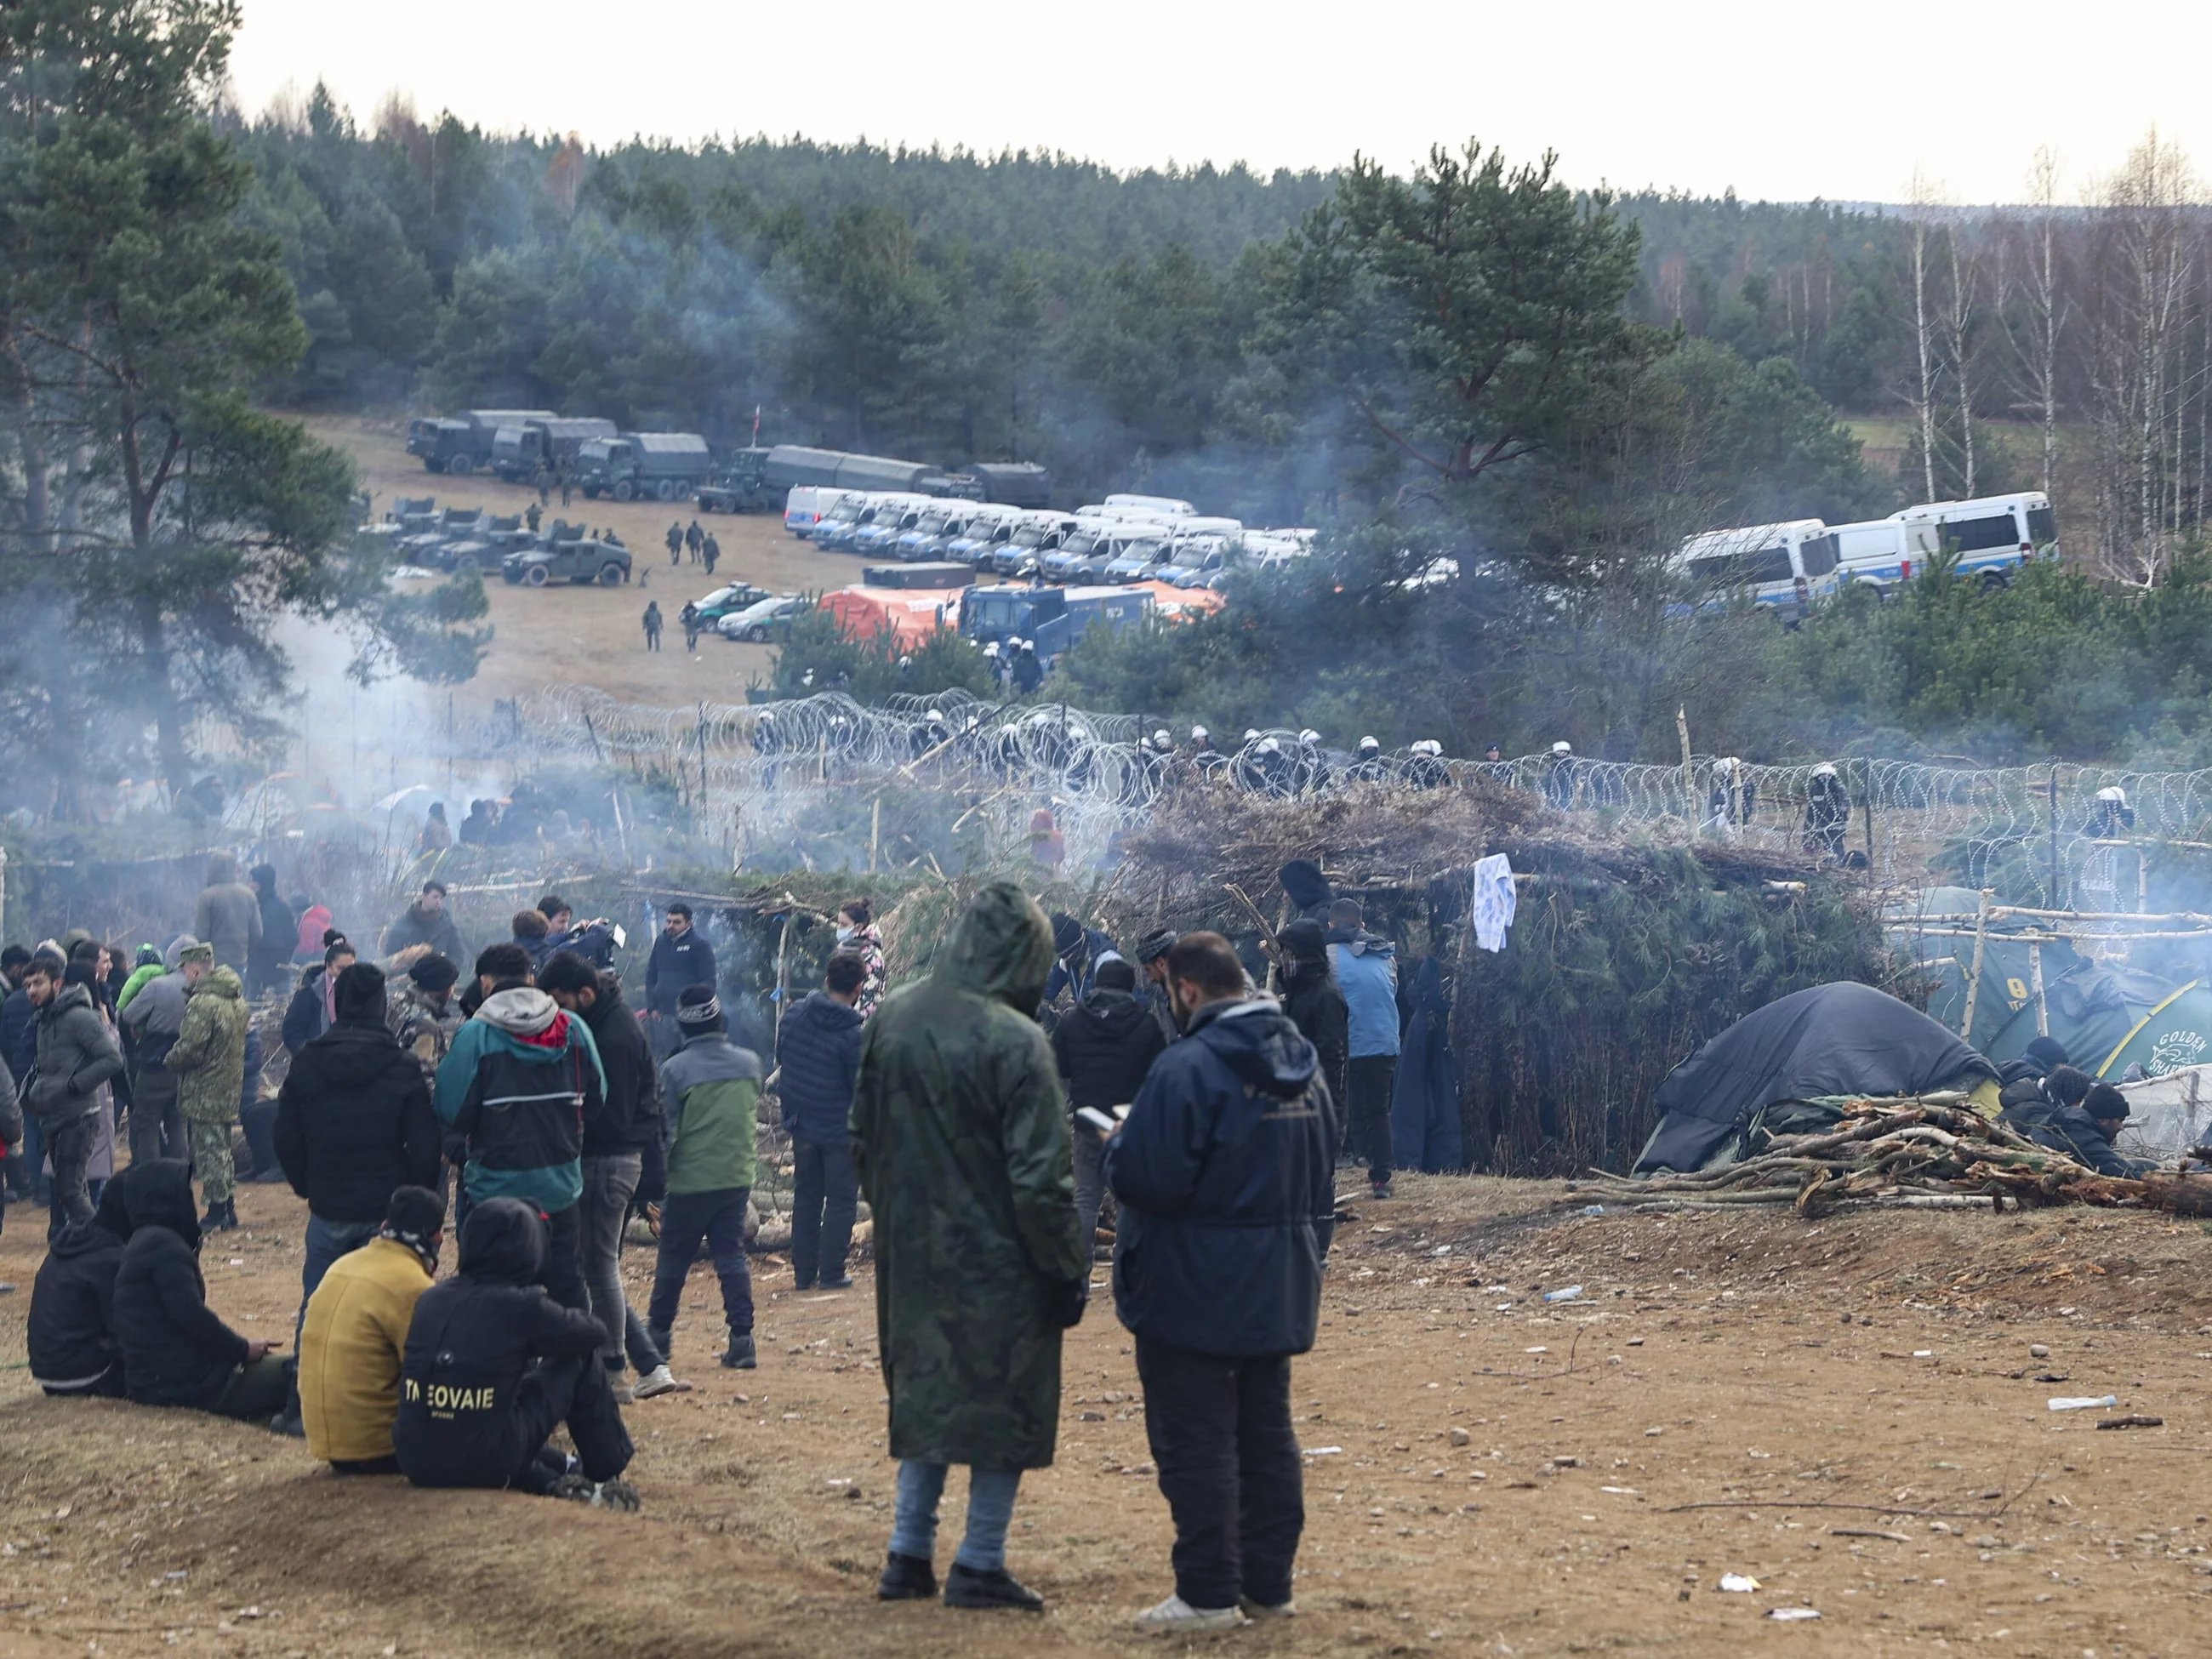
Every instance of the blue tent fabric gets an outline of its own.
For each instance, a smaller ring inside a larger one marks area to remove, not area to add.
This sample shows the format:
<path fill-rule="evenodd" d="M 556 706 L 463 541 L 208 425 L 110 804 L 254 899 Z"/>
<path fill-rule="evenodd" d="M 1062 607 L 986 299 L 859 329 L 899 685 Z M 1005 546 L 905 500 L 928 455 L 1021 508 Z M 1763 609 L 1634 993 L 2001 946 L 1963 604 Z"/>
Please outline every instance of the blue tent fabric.
<path fill-rule="evenodd" d="M 1634 1165 L 1637 1170 L 1699 1169 L 1764 1107 L 1784 1101 L 1843 1094 L 1890 1096 L 1978 1084 L 1997 1074 L 1989 1061 L 1936 1021 L 1873 987 L 1840 981 L 1796 993 L 1759 1009 L 1723 1030 L 1668 1074 L 1654 1097 L 1662 1116 Z"/>
<path fill-rule="evenodd" d="M 1397 1167 L 1431 1172 L 1463 1169 L 1465 1163 L 1456 1067 L 1449 1041 L 1449 1002 L 1444 993 L 1441 963 L 1432 956 L 1420 963 L 1407 1000 L 1408 1007 L 1391 1107 L 1393 1162 Z"/>

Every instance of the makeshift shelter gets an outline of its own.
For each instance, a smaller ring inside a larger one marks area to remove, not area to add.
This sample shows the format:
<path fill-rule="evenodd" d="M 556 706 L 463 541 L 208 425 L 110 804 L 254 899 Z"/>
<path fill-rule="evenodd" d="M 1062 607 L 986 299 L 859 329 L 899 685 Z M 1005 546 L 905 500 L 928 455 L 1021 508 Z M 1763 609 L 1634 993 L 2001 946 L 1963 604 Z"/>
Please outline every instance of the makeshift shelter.
<path fill-rule="evenodd" d="M 2118 1145 L 2126 1156 L 2166 1159 L 2179 1158 L 2212 1139 L 2212 1064 L 2189 1066 L 2136 1084 L 2119 1085 L 2130 1105 L 2130 1115 Z"/>
<path fill-rule="evenodd" d="M 2098 1078 L 2117 1080 L 2137 1063 L 2154 1077 L 2212 1058 L 2212 987 L 2200 977 L 2184 978 L 2093 959 L 2057 931 L 2062 923 L 2048 913 L 2027 914 L 2002 906 L 1983 913 L 1980 893 L 1968 888 L 1929 889 L 1910 908 L 1893 907 L 1886 924 L 1893 949 L 1918 961 L 1930 980 L 1928 1012 L 1999 1066 L 2021 1056 L 2037 1036 L 2048 1034 L 2064 1046 L 2072 1064 Z M 2122 944 L 2127 935 L 2107 931 L 2097 936 Z"/>
<path fill-rule="evenodd" d="M 1818 986 L 1781 998 L 1735 1022 L 1675 1068 L 1659 1087 L 1655 1102 L 1662 1115 L 1635 1164 L 1637 1170 L 1695 1170 L 1723 1152 L 1762 1109 L 1785 1102 L 1842 1096 L 1870 1097 L 1910 1096 L 1996 1084 L 1996 1071 L 1990 1062 L 1935 1020 L 1869 985 L 1845 982 Z"/>

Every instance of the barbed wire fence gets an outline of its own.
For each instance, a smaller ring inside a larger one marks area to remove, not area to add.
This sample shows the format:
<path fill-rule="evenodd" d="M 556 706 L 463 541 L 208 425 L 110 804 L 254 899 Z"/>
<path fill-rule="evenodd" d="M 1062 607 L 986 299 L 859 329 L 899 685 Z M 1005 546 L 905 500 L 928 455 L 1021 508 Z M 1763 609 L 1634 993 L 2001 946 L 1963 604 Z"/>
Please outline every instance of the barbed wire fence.
<path fill-rule="evenodd" d="M 1987 769 L 1856 757 L 1780 766 L 1708 755 L 1664 765 L 1545 755 L 1483 762 L 1407 750 L 1362 757 L 1288 729 L 1252 732 L 1217 750 L 1169 741 L 1163 720 L 1054 704 L 1006 704 L 958 690 L 866 708 L 838 692 L 769 703 L 654 707 L 624 703 L 588 687 L 559 685 L 515 700 L 454 738 L 461 747 L 517 765 L 586 758 L 652 768 L 677 784 L 702 833 L 727 847 L 736 862 L 810 806 L 902 784 L 971 793 L 997 847 L 1019 844 L 1036 809 L 1049 808 L 1073 863 L 1105 860 L 1117 833 L 1149 823 L 1181 790 L 1204 786 L 1295 800 L 1352 791 L 1450 788 L 1481 780 L 1531 795 L 1589 829 L 1667 841 L 1718 838 L 1765 850 L 1803 853 L 1868 871 L 1883 886 L 1992 884 L 2001 873 L 2016 899 L 2052 908 L 2124 913 L 2144 908 L 2149 871 L 2171 853 L 2212 853 L 2212 770 L 2162 772 L 2061 763 Z"/>

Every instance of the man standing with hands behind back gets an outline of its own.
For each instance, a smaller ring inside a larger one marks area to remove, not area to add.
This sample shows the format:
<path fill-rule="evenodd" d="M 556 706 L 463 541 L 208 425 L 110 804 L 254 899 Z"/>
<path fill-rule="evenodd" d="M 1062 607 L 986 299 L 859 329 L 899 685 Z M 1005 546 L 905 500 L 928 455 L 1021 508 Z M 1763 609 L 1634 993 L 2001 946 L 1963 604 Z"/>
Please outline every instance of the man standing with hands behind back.
<path fill-rule="evenodd" d="M 676 1018 L 681 991 L 692 985 L 717 986 L 718 970 L 713 947 L 695 930 L 690 905 L 678 902 L 667 906 L 665 931 L 653 944 L 647 971 L 647 999 L 656 1059 L 665 1060 L 684 1044 Z"/>
<path fill-rule="evenodd" d="M 1174 1520 L 1176 1594 L 1138 1617 L 1139 1628 L 1161 1633 L 1219 1630 L 1292 1613 L 1291 1569 L 1303 1528 L 1302 1456 L 1290 1413 L 1291 1356 L 1310 1351 L 1316 1334 L 1322 1265 L 1332 1230 L 1337 1114 L 1312 1046 L 1273 1000 L 1247 997 L 1243 968 L 1231 945 L 1218 933 L 1184 934 L 1168 954 L 1168 982 L 1186 1034 L 1155 1060 L 1123 1126 L 1105 1147 L 1105 1176 L 1121 1206 L 1114 1275 L 1118 1314 L 1134 1337 L 1149 1440 Z"/>

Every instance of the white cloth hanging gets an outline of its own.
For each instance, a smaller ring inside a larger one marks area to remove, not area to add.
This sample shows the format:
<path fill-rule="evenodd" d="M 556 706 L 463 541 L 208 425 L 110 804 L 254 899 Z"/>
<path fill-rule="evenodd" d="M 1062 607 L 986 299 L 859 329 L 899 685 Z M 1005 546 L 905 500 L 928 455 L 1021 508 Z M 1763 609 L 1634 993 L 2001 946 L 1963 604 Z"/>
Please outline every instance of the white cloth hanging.
<path fill-rule="evenodd" d="M 1492 854 L 1485 857 L 1475 865 L 1473 916 L 1476 943 L 1481 948 L 1496 953 L 1504 949 L 1506 936 L 1515 919 L 1517 900 L 1513 874 L 1506 854 Z"/>

